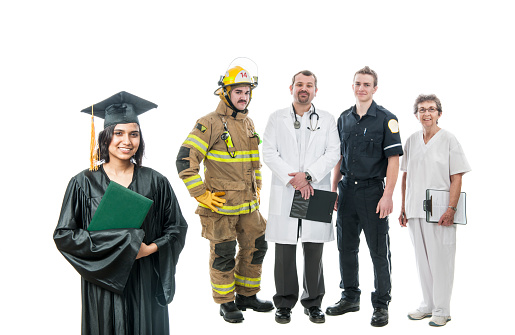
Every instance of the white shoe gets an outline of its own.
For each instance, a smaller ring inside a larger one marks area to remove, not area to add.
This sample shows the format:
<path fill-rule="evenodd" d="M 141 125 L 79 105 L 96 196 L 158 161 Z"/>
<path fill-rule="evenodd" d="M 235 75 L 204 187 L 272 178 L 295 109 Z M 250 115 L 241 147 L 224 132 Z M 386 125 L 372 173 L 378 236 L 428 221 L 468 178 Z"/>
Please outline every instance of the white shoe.
<path fill-rule="evenodd" d="M 417 310 L 408 313 L 408 318 L 411 320 L 421 320 L 425 318 L 431 317 L 433 315 L 430 313 L 424 313 L 417 309 Z"/>
<path fill-rule="evenodd" d="M 431 321 L 429 323 L 430 326 L 440 327 L 441 326 L 445 326 L 447 322 L 451 321 L 451 317 L 449 316 L 433 316 L 431 319 Z"/>

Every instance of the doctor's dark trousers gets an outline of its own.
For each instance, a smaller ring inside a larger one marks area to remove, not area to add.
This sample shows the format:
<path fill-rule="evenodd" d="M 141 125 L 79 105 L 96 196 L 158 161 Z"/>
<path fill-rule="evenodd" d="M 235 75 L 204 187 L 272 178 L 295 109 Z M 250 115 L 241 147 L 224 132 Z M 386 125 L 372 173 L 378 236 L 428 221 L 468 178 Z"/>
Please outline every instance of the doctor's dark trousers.
<path fill-rule="evenodd" d="M 387 308 L 391 298 L 391 258 L 389 242 L 389 234 L 388 217 L 381 219 L 376 211 L 377 205 L 384 192 L 384 181 L 380 179 L 356 180 L 343 177 L 338 186 L 337 239 L 339 254 L 342 294 L 342 298 L 351 302 L 356 302 L 360 300 L 359 277 L 358 273 L 359 269 L 358 255 L 361 230 L 364 233 L 374 268 L 374 282 L 375 290 L 372 294 L 371 300 L 374 308 Z"/>
<path fill-rule="evenodd" d="M 275 260 L 274 273 L 276 292 L 273 298 L 276 308 L 283 308 L 281 307 L 293 308 L 298 300 L 299 290 L 296 255 L 297 248 L 297 244 L 285 244 L 275 243 Z M 303 291 L 300 301 L 303 307 L 308 308 L 314 306 L 320 307 L 325 292 L 322 257 L 324 243 L 302 242 L 304 258 Z M 299 218 L 299 235 L 301 230 L 302 220 Z"/>

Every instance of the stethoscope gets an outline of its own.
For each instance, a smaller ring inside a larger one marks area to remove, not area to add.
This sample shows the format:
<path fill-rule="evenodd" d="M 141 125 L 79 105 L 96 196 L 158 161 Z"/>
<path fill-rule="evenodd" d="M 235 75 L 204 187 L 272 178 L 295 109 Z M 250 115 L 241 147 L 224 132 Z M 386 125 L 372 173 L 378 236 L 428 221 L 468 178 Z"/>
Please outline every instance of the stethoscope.
<path fill-rule="evenodd" d="M 317 112 L 316 114 L 316 109 L 314 105 L 312 104 L 311 104 L 313 108 L 313 112 L 309 115 L 310 125 L 312 127 L 308 127 L 306 128 L 312 131 L 315 131 L 321 128 L 319 126 L 318 128 L 319 116 Z M 294 112 L 295 119 L 294 124 L 294 128 L 296 129 L 300 129 L 301 123 L 300 125 L 300 121 L 297 120 L 297 115 L 294 107 L 292 103 L 292 107 Z M 316 118 L 316 123 L 314 128 L 312 122 L 314 120 L 312 119 L 315 114 Z"/>

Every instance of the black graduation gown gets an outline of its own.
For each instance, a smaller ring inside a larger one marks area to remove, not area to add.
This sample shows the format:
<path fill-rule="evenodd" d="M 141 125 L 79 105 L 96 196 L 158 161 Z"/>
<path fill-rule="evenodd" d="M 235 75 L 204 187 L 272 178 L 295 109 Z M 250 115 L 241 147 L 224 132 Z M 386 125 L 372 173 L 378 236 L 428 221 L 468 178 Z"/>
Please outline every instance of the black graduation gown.
<path fill-rule="evenodd" d="M 58 223 L 54 233 L 54 240 L 58 249 L 79 273 L 82 278 L 82 334 L 146 334 L 169 334 L 168 311 L 167 304 L 172 301 L 175 291 L 175 268 L 181 251 L 184 246 L 187 226 L 172 188 L 167 179 L 159 173 L 149 168 L 135 166 L 132 182 L 128 188 L 152 200 L 152 205 L 141 229 L 118 229 L 90 232 L 86 230 L 110 181 L 102 167 L 97 171 L 85 170 L 71 179 L 65 194 Z M 159 251 L 147 257 L 135 260 L 142 242 L 147 244 L 156 243 Z"/>

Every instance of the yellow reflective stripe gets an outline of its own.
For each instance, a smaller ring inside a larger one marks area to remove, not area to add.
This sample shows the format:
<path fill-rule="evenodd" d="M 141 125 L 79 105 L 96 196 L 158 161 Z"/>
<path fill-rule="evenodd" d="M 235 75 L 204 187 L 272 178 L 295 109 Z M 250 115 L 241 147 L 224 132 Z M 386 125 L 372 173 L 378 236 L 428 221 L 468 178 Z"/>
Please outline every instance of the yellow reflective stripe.
<path fill-rule="evenodd" d="M 200 178 L 200 175 L 196 174 L 198 175 L 194 175 L 190 177 L 184 179 L 183 181 L 186 183 L 191 181 L 197 178 Z"/>
<path fill-rule="evenodd" d="M 219 214 L 228 215 L 238 215 L 251 213 L 257 209 L 259 208 L 259 204 L 258 200 L 253 200 L 253 201 L 245 203 L 235 206 L 226 206 L 218 207 L 218 212 Z M 210 208 L 209 207 L 199 202 L 199 206 L 206 208 Z"/>
<path fill-rule="evenodd" d="M 259 157 L 237 157 L 233 158 L 229 156 L 228 158 L 211 155 L 209 153 L 205 156 L 209 160 L 221 162 L 234 163 L 244 162 L 259 161 Z"/>
<path fill-rule="evenodd" d="M 189 137 L 187 138 L 190 138 L 197 141 L 207 149 L 208 145 L 208 143 L 203 140 L 199 137 L 195 135 L 191 134 L 187 136 Z"/>
<path fill-rule="evenodd" d="M 196 135 L 189 134 L 187 138 L 184 142 L 183 144 L 188 144 L 194 147 L 200 151 L 203 155 L 206 155 L 208 144 Z"/>
<path fill-rule="evenodd" d="M 255 174 L 256 180 L 260 180 L 262 179 L 261 175 L 261 171 L 259 170 L 255 170 Z"/>
<path fill-rule="evenodd" d="M 198 174 L 191 177 L 189 177 L 183 180 L 188 190 L 195 187 L 203 184 L 203 182 L 200 176 Z"/>
<path fill-rule="evenodd" d="M 236 274 L 235 275 L 235 284 L 239 286 L 249 287 L 253 288 L 261 286 L 260 285 L 261 278 L 253 278 L 240 276 Z"/>
<path fill-rule="evenodd" d="M 193 188 L 195 187 L 203 184 L 202 180 L 198 182 L 190 185 L 187 185 L 187 188 L 188 190 Z"/>
<path fill-rule="evenodd" d="M 206 158 L 210 160 L 218 161 L 223 162 L 240 162 L 259 161 L 259 150 L 243 151 L 234 151 L 234 156 L 233 158 L 227 151 L 212 150 L 207 153 Z"/>
<path fill-rule="evenodd" d="M 257 155 L 259 154 L 259 150 L 252 150 L 248 151 L 235 151 L 235 153 L 237 153 L 241 155 Z M 222 155 L 229 156 L 229 154 L 227 151 L 211 150 L 210 152 L 218 155 Z"/>
<path fill-rule="evenodd" d="M 255 158 L 227 158 L 213 157 L 209 157 L 208 155 L 207 159 L 220 162 L 234 163 L 247 162 L 254 161 L 258 161 L 259 159 L 259 157 Z"/>
<path fill-rule="evenodd" d="M 222 295 L 224 295 L 234 291 L 235 289 L 235 282 L 233 282 L 230 284 L 222 285 L 218 285 L 211 282 L 212 290 Z"/>

